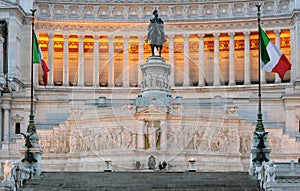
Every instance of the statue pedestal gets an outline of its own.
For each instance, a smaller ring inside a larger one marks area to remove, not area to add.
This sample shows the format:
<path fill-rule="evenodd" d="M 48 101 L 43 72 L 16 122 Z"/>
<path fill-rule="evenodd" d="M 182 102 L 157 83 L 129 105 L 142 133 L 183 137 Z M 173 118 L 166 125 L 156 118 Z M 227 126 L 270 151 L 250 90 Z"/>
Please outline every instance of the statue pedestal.
<path fill-rule="evenodd" d="M 153 101 L 160 104 L 164 106 L 168 106 L 172 103 L 173 99 L 170 90 L 170 86 L 169 77 L 171 70 L 170 64 L 167 64 L 163 58 L 156 56 L 152 56 L 147 59 L 145 63 L 140 66 L 142 71 L 142 75 L 141 88 L 142 93 L 137 96 L 136 103 L 136 107 L 149 107 Z"/>

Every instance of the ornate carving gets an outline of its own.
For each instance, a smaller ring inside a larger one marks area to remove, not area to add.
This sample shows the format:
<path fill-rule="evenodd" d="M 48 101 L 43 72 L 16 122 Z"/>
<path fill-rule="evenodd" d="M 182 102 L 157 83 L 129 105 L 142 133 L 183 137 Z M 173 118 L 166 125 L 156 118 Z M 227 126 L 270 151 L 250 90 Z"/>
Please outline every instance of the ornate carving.
<path fill-rule="evenodd" d="M 137 6 L 137 0 L 131 0 L 126 5 L 115 3 L 120 1 L 107 1 L 100 3 L 102 8 L 98 9 L 99 2 L 95 3 L 80 1 L 76 3 L 72 1 L 72 6 L 59 4 L 55 1 L 51 1 L 46 3 L 42 2 L 37 2 L 37 6 L 41 9 L 37 14 L 38 17 L 48 18 L 49 16 L 52 18 L 59 16 L 65 19 L 68 19 L 92 17 L 95 19 L 106 18 L 119 19 L 122 14 L 125 20 L 140 19 L 144 19 L 148 16 L 146 11 L 144 10 L 144 6 Z M 198 17 L 209 17 L 217 19 L 220 17 L 225 18 L 230 18 L 236 16 L 238 17 L 243 16 L 248 17 L 249 15 L 256 16 L 256 10 L 255 3 L 257 2 L 238 1 L 227 3 L 222 2 L 224 1 L 214 2 L 214 6 L 209 2 L 192 3 L 181 1 L 174 6 L 172 5 L 168 5 L 169 2 L 159 1 L 161 2 L 156 4 L 155 8 L 163 13 L 167 13 L 165 19 L 170 19 L 174 18 L 176 13 L 176 20 L 179 20 L 194 17 L 196 13 Z M 263 1 L 262 14 L 267 16 L 277 14 L 286 14 L 290 12 L 289 7 L 291 0 L 283 1 L 276 0 L 275 2 L 271 0 Z M 148 7 L 153 7 L 148 0 L 143 4 Z M 197 11 L 193 11 L 195 7 L 199 7 Z M 137 9 L 139 11 L 128 11 Z M 139 0 L 138 3 L 142 3 Z"/>

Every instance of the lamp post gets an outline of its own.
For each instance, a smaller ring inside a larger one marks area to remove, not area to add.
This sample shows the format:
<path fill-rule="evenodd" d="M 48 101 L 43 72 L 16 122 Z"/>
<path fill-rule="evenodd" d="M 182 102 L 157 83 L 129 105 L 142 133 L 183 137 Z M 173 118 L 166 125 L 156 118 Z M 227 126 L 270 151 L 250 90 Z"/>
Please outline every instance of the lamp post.
<path fill-rule="evenodd" d="M 259 41 L 258 58 L 258 68 L 259 66 L 258 74 L 259 78 L 258 91 L 258 107 L 257 122 L 256 126 L 255 131 L 253 134 L 253 141 L 251 146 L 250 155 L 250 165 L 249 174 L 254 176 L 257 171 L 261 166 L 264 161 L 266 162 L 269 161 L 269 157 L 271 150 L 272 149 L 268 147 L 267 138 L 268 132 L 265 132 L 265 131 L 262 118 L 261 103 L 261 72 L 260 68 L 261 62 L 261 34 L 260 29 L 261 31 L 260 21 L 261 11 L 260 13 L 261 4 L 256 5 L 256 6 L 258 10 L 257 17 L 258 15 L 258 32 L 259 36 L 258 41 Z"/>
<path fill-rule="evenodd" d="M 35 36 L 34 29 L 34 15 L 36 11 L 36 9 L 31 10 L 33 19 L 32 24 L 32 33 L 31 38 L 32 42 L 31 61 L 31 90 L 30 105 L 29 124 L 27 128 L 26 134 L 23 134 L 24 137 L 26 141 L 25 145 L 26 146 L 21 149 L 21 153 L 26 157 L 22 159 L 22 162 L 32 170 L 33 176 L 38 176 L 40 175 L 42 171 L 41 164 L 41 159 L 42 151 L 39 144 L 39 138 L 37 134 L 35 125 L 34 121 L 33 100 L 33 60 L 34 55 L 33 51 L 34 47 L 34 34 Z"/>

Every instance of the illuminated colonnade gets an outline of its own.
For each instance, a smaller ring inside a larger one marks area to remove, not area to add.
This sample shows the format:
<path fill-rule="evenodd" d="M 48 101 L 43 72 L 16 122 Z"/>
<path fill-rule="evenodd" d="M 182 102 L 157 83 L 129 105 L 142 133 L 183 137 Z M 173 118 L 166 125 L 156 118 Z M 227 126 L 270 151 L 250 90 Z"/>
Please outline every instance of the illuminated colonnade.
<path fill-rule="evenodd" d="M 115 34 L 96 34 L 92 35 L 88 34 L 56 34 L 49 32 L 49 33 L 39 33 L 39 41 L 45 58 L 50 68 L 49 79 L 49 85 L 78 86 L 82 86 L 135 87 L 139 85 L 141 77 L 139 66 L 151 55 L 150 45 L 144 43 L 145 35 Z M 208 86 L 231 85 L 246 85 L 258 82 L 258 32 L 233 32 L 223 33 L 215 32 L 211 34 L 200 33 L 194 34 L 185 33 L 183 34 L 167 33 L 167 41 L 164 45 L 162 55 L 172 67 L 170 81 L 172 86 Z M 280 47 L 284 54 L 289 58 L 291 50 L 290 46 L 291 32 L 288 28 L 281 30 L 267 31 L 268 35 L 275 44 Z M 280 83 L 281 81 L 277 74 L 267 73 L 262 72 L 262 83 Z M 284 81 L 289 81 L 291 76 L 289 71 L 285 76 Z"/>

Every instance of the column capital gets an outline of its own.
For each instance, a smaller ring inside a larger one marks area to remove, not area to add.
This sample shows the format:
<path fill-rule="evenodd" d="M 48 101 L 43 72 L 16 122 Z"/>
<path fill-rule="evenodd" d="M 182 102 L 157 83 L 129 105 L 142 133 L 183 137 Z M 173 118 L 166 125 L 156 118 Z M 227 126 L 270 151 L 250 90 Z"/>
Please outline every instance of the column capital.
<path fill-rule="evenodd" d="M 145 35 L 141 34 L 136 35 L 138 36 L 139 41 L 143 41 L 144 37 L 144 36 Z"/>
<path fill-rule="evenodd" d="M 98 41 L 99 39 L 99 35 L 98 34 L 94 34 L 93 38 L 94 38 L 95 41 Z"/>
<path fill-rule="evenodd" d="M 213 33 L 213 35 L 215 38 L 220 36 L 220 33 Z"/>
<path fill-rule="evenodd" d="M 183 34 L 182 34 L 185 39 L 188 39 L 190 36 L 190 34 L 185 33 Z"/>
<path fill-rule="evenodd" d="M 84 34 L 78 34 L 78 37 L 79 41 L 83 41 L 85 36 Z"/>
<path fill-rule="evenodd" d="M 55 33 L 53 32 L 48 32 L 48 36 L 49 40 L 53 40 L 53 39 L 55 35 Z"/>
<path fill-rule="evenodd" d="M 276 35 L 280 35 L 281 31 L 281 29 L 275 29 L 274 32 Z"/>
<path fill-rule="evenodd" d="M 70 36 L 70 34 L 68 33 L 67 33 L 63 34 L 63 36 L 64 40 L 68 40 L 68 39 Z"/>
<path fill-rule="evenodd" d="M 234 37 L 235 36 L 235 32 L 228 32 L 229 37 Z"/>
<path fill-rule="evenodd" d="M 170 33 L 172 34 L 167 34 L 168 38 L 170 39 L 174 39 L 175 38 L 175 34 L 174 34 Z"/>
<path fill-rule="evenodd" d="M 130 36 L 129 34 L 122 34 L 123 38 L 123 39 L 128 41 Z"/>
<path fill-rule="evenodd" d="M 109 34 L 107 35 L 109 39 L 109 40 L 113 40 L 114 38 L 114 34 Z"/>
<path fill-rule="evenodd" d="M 203 33 L 197 33 L 199 39 L 202 38 L 206 37 L 205 36 L 205 34 Z"/>
<path fill-rule="evenodd" d="M 243 34 L 245 36 L 249 36 L 251 32 L 249 31 L 244 31 Z"/>

